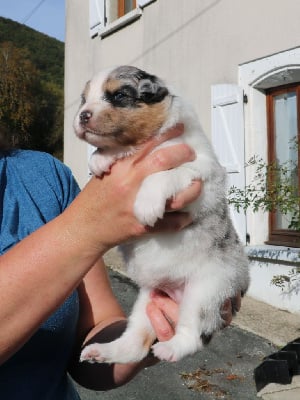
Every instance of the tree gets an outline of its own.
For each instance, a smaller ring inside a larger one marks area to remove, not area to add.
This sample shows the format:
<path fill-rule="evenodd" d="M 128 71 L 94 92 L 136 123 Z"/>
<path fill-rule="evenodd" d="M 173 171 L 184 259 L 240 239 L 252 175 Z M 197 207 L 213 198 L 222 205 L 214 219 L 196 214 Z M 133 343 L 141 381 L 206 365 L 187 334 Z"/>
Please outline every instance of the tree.
<path fill-rule="evenodd" d="M 16 49 L 12 43 L 8 42 L 1 45 L 0 50 L 0 110 L 1 132 L 4 137 L 10 136 L 12 144 L 17 144 L 20 138 L 25 142 L 29 135 L 29 130 L 34 118 L 34 103 L 32 99 L 33 86 L 38 74 L 31 62 L 27 59 L 24 51 L 20 49 Z"/>
<path fill-rule="evenodd" d="M 61 159 L 63 146 L 62 140 L 63 134 L 63 92 L 62 88 L 52 81 L 46 81 L 41 79 L 41 75 L 33 63 L 29 60 L 29 54 L 26 50 L 17 48 L 10 42 L 0 44 L 0 139 L 7 140 L 15 146 L 49 152 Z"/>

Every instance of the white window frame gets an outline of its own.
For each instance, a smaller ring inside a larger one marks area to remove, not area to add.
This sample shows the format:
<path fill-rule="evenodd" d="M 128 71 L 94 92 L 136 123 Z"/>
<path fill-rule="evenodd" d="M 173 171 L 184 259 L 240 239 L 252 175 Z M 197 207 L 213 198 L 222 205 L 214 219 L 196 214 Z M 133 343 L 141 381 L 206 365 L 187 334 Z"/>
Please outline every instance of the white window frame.
<path fill-rule="evenodd" d="M 101 39 L 109 35 L 123 27 L 137 20 L 141 17 L 143 13 L 143 9 L 147 6 L 156 1 L 157 0 L 137 0 L 137 8 L 136 8 L 118 19 L 117 15 L 117 11 L 118 5 L 117 0 L 89 0 L 90 9 L 90 13 L 97 11 L 99 16 L 99 20 L 96 24 L 94 16 L 90 14 L 90 37 L 93 38 L 97 36 L 101 38 Z"/>
<path fill-rule="evenodd" d="M 269 88 L 296 82 L 300 81 L 300 47 L 298 47 L 255 60 L 239 65 L 239 83 L 248 99 L 248 102 L 244 109 L 245 127 L 245 158 L 247 162 L 252 155 L 260 155 L 266 163 L 268 161 L 267 152 L 267 146 L 268 142 L 267 138 L 266 99 L 265 90 Z M 250 235 L 250 240 L 252 245 L 263 245 L 268 238 L 269 231 L 268 224 L 268 213 L 259 212 L 253 213 L 250 209 L 247 213 L 247 230 Z M 254 170 L 246 169 L 246 184 L 252 182 Z"/>
<path fill-rule="evenodd" d="M 137 3 L 140 8 L 143 8 L 148 5 L 156 1 L 157 0 L 137 0 Z"/>

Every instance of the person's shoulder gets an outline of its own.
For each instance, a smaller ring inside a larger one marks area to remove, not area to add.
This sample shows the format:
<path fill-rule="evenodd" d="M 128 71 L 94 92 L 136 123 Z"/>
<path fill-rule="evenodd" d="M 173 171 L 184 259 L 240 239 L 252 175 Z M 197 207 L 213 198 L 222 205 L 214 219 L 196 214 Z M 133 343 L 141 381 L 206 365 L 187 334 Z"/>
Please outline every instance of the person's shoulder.
<path fill-rule="evenodd" d="M 34 150 L 14 150 L 10 153 L 14 158 L 25 161 L 31 163 L 42 162 L 48 161 L 46 162 L 56 161 L 60 163 L 60 161 L 50 154 L 45 152 Z"/>
<path fill-rule="evenodd" d="M 26 176 L 24 179 L 31 182 L 35 181 L 41 185 L 51 188 L 61 200 L 62 203 L 67 204 L 75 197 L 76 197 L 80 190 L 78 185 L 72 173 L 71 169 L 62 162 L 50 154 L 34 150 L 17 150 L 14 157 L 15 159 L 15 165 L 18 164 L 17 168 L 18 170 L 23 169 L 20 173 L 24 177 L 24 173 Z"/>
<path fill-rule="evenodd" d="M 30 167 L 31 166 L 40 170 L 49 169 L 53 169 L 54 166 L 55 169 L 62 170 L 70 174 L 70 169 L 61 161 L 56 158 L 50 154 L 45 152 L 34 150 L 15 150 L 12 154 L 15 161 L 25 163 Z"/>

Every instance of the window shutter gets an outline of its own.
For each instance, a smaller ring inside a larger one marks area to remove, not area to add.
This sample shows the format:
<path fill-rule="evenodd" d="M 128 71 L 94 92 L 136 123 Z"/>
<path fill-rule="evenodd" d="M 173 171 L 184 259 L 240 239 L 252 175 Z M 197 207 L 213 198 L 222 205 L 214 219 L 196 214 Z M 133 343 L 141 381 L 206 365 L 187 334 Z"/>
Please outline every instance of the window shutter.
<path fill-rule="evenodd" d="M 93 37 L 97 35 L 99 31 L 100 28 L 104 27 L 105 23 L 105 0 L 89 0 L 89 8 L 90 36 Z"/>
<path fill-rule="evenodd" d="M 244 147 L 245 143 L 244 130 L 243 90 L 238 86 L 234 84 L 218 84 L 212 86 L 211 90 L 212 108 L 212 142 L 214 149 L 221 164 L 227 170 L 227 180 L 228 188 L 234 185 L 239 188 L 244 188 L 245 184 L 245 154 Z M 231 216 L 235 227 L 242 242 L 246 244 L 246 219 L 245 214 L 242 210 L 239 214 L 231 205 L 230 208 Z"/>

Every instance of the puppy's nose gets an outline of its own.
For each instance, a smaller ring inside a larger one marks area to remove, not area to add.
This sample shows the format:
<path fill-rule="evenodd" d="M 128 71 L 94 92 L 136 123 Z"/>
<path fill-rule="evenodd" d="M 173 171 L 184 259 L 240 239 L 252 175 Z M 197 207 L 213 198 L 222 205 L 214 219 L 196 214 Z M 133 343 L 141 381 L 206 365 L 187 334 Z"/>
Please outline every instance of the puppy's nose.
<path fill-rule="evenodd" d="M 79 120 L 80 118 L 80 123 L 83 124 L 87 124 L 91 117 L 92 117 L 92 113 L 89 111 L 83 111 L 80 113 Z"/>

